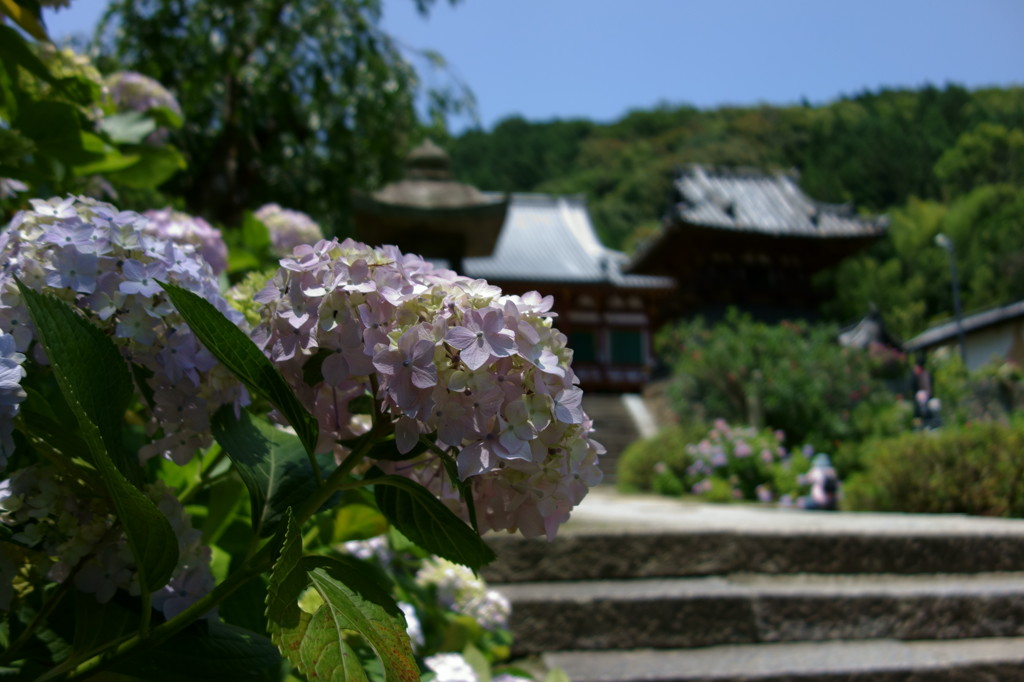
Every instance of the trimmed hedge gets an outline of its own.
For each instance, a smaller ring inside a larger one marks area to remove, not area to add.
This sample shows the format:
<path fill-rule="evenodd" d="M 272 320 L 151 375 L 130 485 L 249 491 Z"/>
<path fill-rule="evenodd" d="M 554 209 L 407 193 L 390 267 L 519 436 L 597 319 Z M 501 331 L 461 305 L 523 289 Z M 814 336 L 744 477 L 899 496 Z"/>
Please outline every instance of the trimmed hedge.
<path fill-rule="evenodd" d="M 872 441 L 861 446 L 863 471 L 851 477 L 844 486 L 843 508 L 851 510 L 932 513 L 955 513 L 1007 517 L 1024 517 L 1024 421 L 1018 420 L 1013 424 L 994 422 L 978 422 L 959 427 L 948 427 L 935 431 L 908 433 L 898 437 Z"/>

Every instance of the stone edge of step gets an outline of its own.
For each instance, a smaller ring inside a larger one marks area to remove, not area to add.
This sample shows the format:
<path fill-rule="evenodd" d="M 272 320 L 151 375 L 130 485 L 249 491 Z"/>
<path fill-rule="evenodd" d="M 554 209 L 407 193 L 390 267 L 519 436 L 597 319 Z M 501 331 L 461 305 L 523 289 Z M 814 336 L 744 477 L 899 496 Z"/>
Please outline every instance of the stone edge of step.
<path fill-rule="evenodd" d="M 713 680 L 807 680 L 890 679 L 905 679 L 908 674 L 925 672 L 950 673 L 934 679 L 973 679 L 971 670 L 1015 671 L 1014 679 L 1024 679 L 1024 638 L 1009 637 L 944 641 L 908 641 L 882 640 L 726 645 L 687 650 L 565 651 L 545 653 L 542 658 L 547 669 L 561 669 L 575 682 L 626 682 L 644 680 L 650 682 L 709 682 Z M 1000 676 L 983 679 L 1006 679 Z"/>

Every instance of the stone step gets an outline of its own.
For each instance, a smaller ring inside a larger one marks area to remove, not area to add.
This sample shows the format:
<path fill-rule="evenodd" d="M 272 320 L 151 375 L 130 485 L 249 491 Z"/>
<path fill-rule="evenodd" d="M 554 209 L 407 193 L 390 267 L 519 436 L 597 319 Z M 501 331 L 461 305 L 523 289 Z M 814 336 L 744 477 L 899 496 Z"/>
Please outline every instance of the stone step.
<path fill-rule="evenodd" d="M 1012 682 L 1024 680 L 1024 638 L 992 638 L 937 642 L 927 641 L 839 641 L 815 643 L 735 645 L 686 650 L 662 650 L 559 652 L 546 654 L 543 659 L 547 667 L 562 669 L 573 682 L 777 682 Z"/>
<path fill-rule="evenodd" d="M 792 530 L 788 532 L 750 530 L 742 533 L 727 530 L 688 532 L 650 532 L 583 534 L 563 533 L 551 541 L 502 536 L 487 539 L 497 555 L 497 560 L 483 569 L 484 578 L 492 582 L 525 582 L 699 576 L 752 572 L 774 574 L 815 573 L 830 574 L 873 573 L 899 573 L 910 574 L 1024 571 L 1024 535 L 1016 533 L 957 532 L 919 532 L 909 528 L 905 532 L 869 533 L 838 529 L 831 533 Z"/>
<path fill-rule="evenodd" d="M 594 423 L 595 429 L 593 437 L 607 449 L 607 453 L 601 458 L 601 468 L 605 475 L 605 482 L 610 483 L 616 481 L 616 470 L 619 457 L 628 446 L 641 437 L 641 430 L 632 411 L 626 401 L 626 394 L 617 394 L 586 393 L 583 398 L 582 407 Z"/>
<path fill-rule="evenodd" d="M 780 575 L 746 574 L 721 577 L 543 583 L 492 584 L 493 588 L 505 595 L 512 604 L 511 626 L 516 654 L 524 655 L 563 650 L 707 647 L 713 645 L 855 639 L 887 639 L 910 640 L 1024 636 L 1024 573 L 989 573 L 969 575 Z"/>

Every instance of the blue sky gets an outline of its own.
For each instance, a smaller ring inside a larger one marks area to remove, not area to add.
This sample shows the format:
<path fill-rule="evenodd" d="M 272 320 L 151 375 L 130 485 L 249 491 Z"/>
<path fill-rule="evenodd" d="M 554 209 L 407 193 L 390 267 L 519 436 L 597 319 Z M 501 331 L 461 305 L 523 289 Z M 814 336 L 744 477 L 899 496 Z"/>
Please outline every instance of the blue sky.
<path fill-rule="evenodd" d="M 519 114 L 530 120 L 583 117 L 598 121 L 612 121 L 631 109 L 650 107 L 662 102 L 710 107 L 722 104 L 795 103 L 805 99 L 816 104 L 867 89 L 957 83 L 970 87 L 1024 85 L 1024 1 L 1016 0 L 674 0 L 463 0 L 453 8 L 441 0 L 426 20 L 416 13 L 412 0 L 384 0 L 384 27 L 408 48 L 436 50 L 446 58 L 453 72 L 476 93 L 481 124 L 489 128 L 504 117 Z M 73 0 L 71 8 L 49 15 L 48 25 L 54 37 L 91 29 L 106 3 L 101 0 Z"/>

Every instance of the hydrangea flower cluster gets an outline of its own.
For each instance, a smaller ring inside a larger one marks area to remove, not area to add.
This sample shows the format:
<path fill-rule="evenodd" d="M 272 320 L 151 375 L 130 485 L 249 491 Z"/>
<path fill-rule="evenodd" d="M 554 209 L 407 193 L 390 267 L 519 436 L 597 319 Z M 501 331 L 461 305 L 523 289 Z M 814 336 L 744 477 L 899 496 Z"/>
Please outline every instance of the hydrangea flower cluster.
<path fill-rule="evenodd" d="M 221 274 L 227 267 L 228 250 L 220 231 L 214 228 L 206 220 L 169 208 L 158 210 L 148 210 L 143 215 L 149 220 L 144 228 L 145 232 L 159 239 L 171 241 L 184 248 L 193 247 L 209 263 L 215 275 Z"/>
<path fill-rule="evenodd" d="M 566 337 L 552 326 L 552 299 L 533 292 L 520 296 L 502 294 L 499 288 L 433 266 L 418 256 L 404 255 L 394 247 L 373 248 L 351 240 L 333 240 L 298 246 L 256 299 L 265 305 L 263 322 L 253 333 L 254 340 L 276 364 L 319 420 L 323 448 L 364 433 L 367 424 L 349 411 L 350 400 L 374 391 L 383 415 L 394 423 L 397 448 L 406 454 L 426 435 L 437 447 L 407 462 L 378 462 L 383 469 L 417 479 L 458 512 L 467 514 L 445 473 L 440 451 L 454 454 L 460 480 L 470 484 L 481 529 L 520 530 L 525 536 L 553 535 L 588 489 L 602 479 L 597 457 L 605 450 L 589 437 L 593 425 L 581 407 L 582 392 L 570 365 L 572 353 L 566 346 Z"/>
<path fill-rule="evenodd" d="M 56 583 L 71 579 L 78 590 L 93 594 L 100 603 L 107 603 L 119 589 L 134 595 L 139 595 L 138 578 L 125 534 L 107 500 L 91 491 L 87 483 L 46 464 L 35 464 L 20 469 L 0 484 L 0 523 L 11 531 L 10 541 L 0 545 L 0 610 L 8 609 L 18 577 L 36 573 Z M 143 488 L 145 493 L 167 518 L 178 539 L 179 560 L 169 583 L 152 595 L 152 605 L 169 619 L 213 589 L 214 582 L 210 567 L 211 549 L 201 544 L 201 533 L 192 527 L 191 520 L 169 488 L 159 482 Z"/>
<path fill-rule="evenodd" d="M 112 101 L 119 111 L 133 111 L 145 113 L 152 109 L 165 108 L 180 117 L 183 111 L 177 100 L 164 86 L 154 79 L 139 73 L 130 71 L 110 73 L 105 82 Z M 158 128 L 145 138 L 147 144 L 158 146 L 166 142 L 168 132 L 166 128 Z"/>
<path fill-rule="evenodd" d="M 732 496 L 738 498 L 763 500 L 771 498 L 772 469 L 788 455 L 776 433 L 761 431 L 754 427 L 729 425 L 724 419 L 717 419 L 705 438 L 698 442 L 686 445 L 685 450 L 694 462 L 687 468 L 687 476 L 699 480 L 691 487 L 694 494 L 704 494 L 713 491 L 712 479 L 725 480 L 732 488 Z"/>
<path fill-rule="evenodd" d="M 0 464 L 2 464 L 14 449 L 13 434 L 13 421 L 19 411 L 19 404 L 25 399 L 26 394 L 20 383 L 25 374 L 25 370 L 22 366 L 26 356 L 16 350 L 14 338 L 0 329 Z"/>
<path fill-rule="evenodd" d="M 434 586 L 440 605 L 447 609 L 471 617 L 487 630 L 494 630 L 508 628 L 508 622 L 511 611 L 509 600 L 495 590 L 488 589 L 487 585 L 468 568 L 437 557 L 432 557 L 426 560 L 416 575 L 416 582 L 422 586 Z"/>
<path fill-rule="evenodd" d="M 18 180 L 6 178 L 0 178 L 0 200 L 14 198 L 20 193 L 27 192 L 28 188 L 26 184 Z"/>
<path fill-rule="evenodd" d="M 173 283 L 201 295 L 236 324 L 242 324 L 242 317 L 223 300 L 211 268 L 193 249 L 155 238 L 145 232 L 146 219 L 134 212 L 119 211 L 111 205 L 83 197 L 69 197 L 65 199 L 32 200 L 33 210 L 18 213 L 0 237 L 0 329 L 13 338 L 15 351 L 23 354 L 33 346 L 34 330 L 15 281 L 16 276 L 32 289 L 52 294 L 86 311 L 118 344 L 127 360 L 141 367 L 152 392 L 151 429 L 158 436 L 139 452 L 143 459 L 159 454 L 182 464 L 213 441 L 209 428 L 210 414 L 227 402 L 240 406 L 248 398 L 238 381 L 198 342 L 167 298 L 157 280 Z M 0 413 L 0 433 L 10 433 L 11 415 Z M 34 345 L 35 361 L 46 362 L 40 346 Z M 0 468 L 5 466 L 7 450 L 0 457 Z"/>
<path fill-rule="evenodd" d="M 225 298 L 232 307 L 243 315 L 250 328 L 254 328 L 258 326 L 262 318 L 261 316 L 262 306 L 254 300 L 257 293 L 264 288 L 271 275 L 267 272 L 251 271 L 225 292 Z"/>
<path fill-rule="evenodd" d="M 304 244 L 312 244 L 322 239 L 324 235 L 319 225 L 304 213 L 290 209 L 286 209 L 275 203 L 271 203 L 262 206 L 254 214 L 256 218 L 266 225 L 270 236 L 272 252 L 278 256 L 289 256 L 295 247 Z"/>

